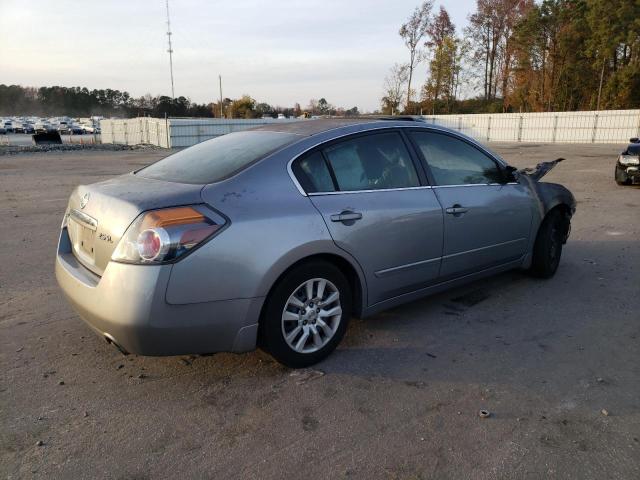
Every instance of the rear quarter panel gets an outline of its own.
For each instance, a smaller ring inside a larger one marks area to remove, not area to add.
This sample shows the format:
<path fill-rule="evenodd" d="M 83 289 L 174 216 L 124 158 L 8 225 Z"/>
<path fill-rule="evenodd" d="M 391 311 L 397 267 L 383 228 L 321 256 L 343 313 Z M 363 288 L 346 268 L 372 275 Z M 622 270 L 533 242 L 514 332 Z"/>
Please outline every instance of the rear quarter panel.
<path fill-rule="evenodd" d="M 288 155 L 280 155 L 262 161 L 230 179 L 205 187 L 201 193 L 203 200 L 228 218 L 231 224 L 216 237 L 173 266 L 166 296 L 167 303 L 181 304 L 266 296 L 277 278 L 293 264 L 306 257 L 322 253 L 339 254 L 355 266 L 355 262 L 336 247 L 321 216 L 306 196 L 300 194 L 287 172 Z"/>

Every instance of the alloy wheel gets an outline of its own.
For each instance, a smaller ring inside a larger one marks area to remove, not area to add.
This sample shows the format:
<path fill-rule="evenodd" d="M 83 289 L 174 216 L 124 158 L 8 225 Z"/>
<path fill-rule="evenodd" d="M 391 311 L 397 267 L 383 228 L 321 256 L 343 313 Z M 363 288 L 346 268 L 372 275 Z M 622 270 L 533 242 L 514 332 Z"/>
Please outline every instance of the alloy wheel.
<path fill-rule="evenodd" d="M 286 342 L 290 348 L 299 353 L 312 353 L 324 347 L 331 339 L 337 330 L 341 320 L 342 312 L 339 289 L 331 282 L 323 278 L 314 278 L 306 281 L 297 287 L 289 297 L 282 312 L 282 333 Z"/>

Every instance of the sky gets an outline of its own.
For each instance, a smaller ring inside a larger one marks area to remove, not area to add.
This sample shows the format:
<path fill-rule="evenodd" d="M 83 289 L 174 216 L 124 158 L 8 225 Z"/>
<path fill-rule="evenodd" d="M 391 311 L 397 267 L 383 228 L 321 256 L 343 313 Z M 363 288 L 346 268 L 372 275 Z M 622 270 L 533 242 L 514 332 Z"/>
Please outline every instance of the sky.
<path fill-rule="evenodd" d="M 299 102 L 304 108 L 311 98 L 325 98 L 334 105 L 349 108 L 356 106 L 362 111 L 373 111 L 379 107 L 384 77 L 395 62 L 406 62 L 408 53 L 397 31 L 420 1 L 416 0 L 170 0 L 175 92 L 199 103 L 208 103 L 218 98 L 218 75 L 222 76 L 223 96 L 233 98 L 246 94 L 272 105 L 287 107 Z M 100 1 L 0 0 L 0 83 L 28 86 L 76 86 L 125 90 L 136 97 L 148 93 L 155 95 L 171 93 L 167 45 L 165 0 L 106 0 Z M 434 12 L 443 4 L 460 33 L 474 7 L 476 0 L 440 0 L 435 3 Z M 426 64 L 422 64 L 416 74 L 418 86 L 426 77 Z"/>

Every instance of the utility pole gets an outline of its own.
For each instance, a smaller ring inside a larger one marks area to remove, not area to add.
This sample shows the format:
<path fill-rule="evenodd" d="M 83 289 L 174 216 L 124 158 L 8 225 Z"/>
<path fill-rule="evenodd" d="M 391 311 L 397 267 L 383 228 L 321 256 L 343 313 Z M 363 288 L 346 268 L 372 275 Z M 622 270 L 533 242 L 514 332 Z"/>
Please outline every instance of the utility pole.
<path fill-rule="evenodd" d="M 219 83 L 220 103 L 220 118 L 222 118 L 224 117 L 223 112 L 223 105 L 222 86 L 221 75 L 219 75 Z"/>
<path fill-rule="evenodd" d="M 596 110 L 599 111 L 600 109 L 600 104 L 602 88 L 603 80 L 605 65 L 605 58 L 603 58 L 602 69 L 601 69 L 599 85 L 598 91 L 597 102 Z"/>
<path fill-rule="evenodd" d="M 171 36 L 172 34 L 170 26 L 169 7 L 169 0 L 166 0 L 167 23 L 167 27 L 168 47 L 169 47 L 167 51 L 169 53 L 170 65 L 171 89 L 172 99 L 175 99 L 174 84 L 173 72 L 172 55 L 173 51 L 172 46 Z"/>

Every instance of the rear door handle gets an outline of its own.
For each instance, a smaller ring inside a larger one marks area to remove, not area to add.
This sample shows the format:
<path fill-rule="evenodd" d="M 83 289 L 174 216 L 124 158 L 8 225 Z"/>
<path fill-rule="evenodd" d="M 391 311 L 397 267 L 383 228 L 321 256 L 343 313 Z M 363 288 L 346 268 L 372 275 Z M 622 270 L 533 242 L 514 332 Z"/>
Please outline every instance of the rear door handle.
<path fill-rule="evenodd" d="M 448 214 L 459 215 L 468 212 L 468 209 L 463 207 L 460 204 L 456 204 L 451 207 L 448 208 L 444 211 Z"/>
<path fill-rule="evenodd" d="M 344 211 L 339 214 L 334 214 L 330 216 L 331 222 L 342 222 L 353 221 L 358 220 L 362 218 L 362 214 L 358 212 L 348 211 Z"/>

